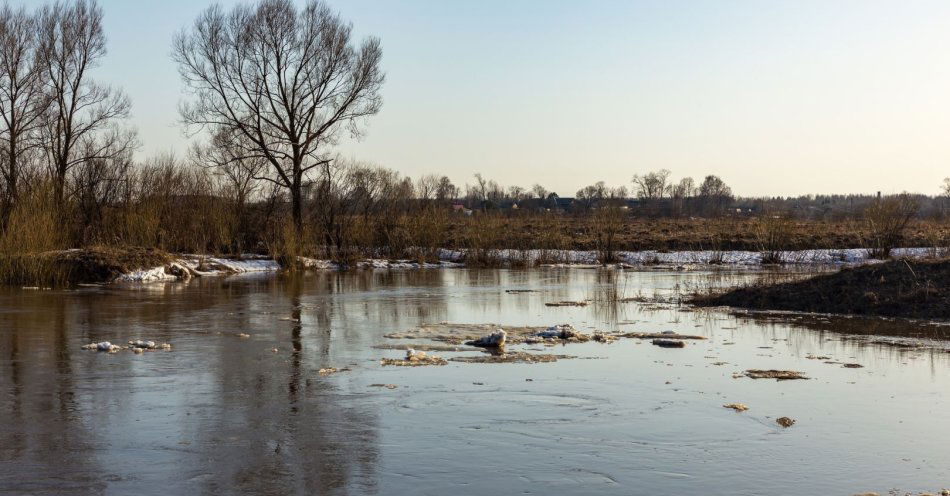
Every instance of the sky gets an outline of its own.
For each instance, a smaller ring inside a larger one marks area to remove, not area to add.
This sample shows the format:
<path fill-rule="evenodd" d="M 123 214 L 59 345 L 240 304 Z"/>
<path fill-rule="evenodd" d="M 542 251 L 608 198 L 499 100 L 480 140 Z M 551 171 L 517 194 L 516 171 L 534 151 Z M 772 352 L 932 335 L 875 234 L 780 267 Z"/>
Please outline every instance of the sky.
<path fill-rule="evenodd" d="M 389 167 L 413 177 L 428 173 L 445 174 L 461 186 L 479 172 L 505 185 L 541 185 L 564 196 L 596 181 L 629 186 L 632 175 L 669 168 L 674 179 L 718 174 L 742 196 L 893 192 L 936 193 L 950 170 L 950 2 L 921 0 L 906 2 L 865 0 L 573 1 L 546 0 L 328 0 L 353 26 L 357 37 L 372 35 L 381 39 L 386 80 L 382 112 L 369 120 L 364 137 L 338 146 L 342 156 Z M 170 54 L 172 37 L 211 3 L 200 0 L 102 0 L 109 53 L 92 75 L 99 81 L 123 88 L 133 100 L 132 122 L 142 139 L 141 157 L 168 151 L 184 154 L 189 142 L 178 123 L 178 103 L 186 98 Z"/>

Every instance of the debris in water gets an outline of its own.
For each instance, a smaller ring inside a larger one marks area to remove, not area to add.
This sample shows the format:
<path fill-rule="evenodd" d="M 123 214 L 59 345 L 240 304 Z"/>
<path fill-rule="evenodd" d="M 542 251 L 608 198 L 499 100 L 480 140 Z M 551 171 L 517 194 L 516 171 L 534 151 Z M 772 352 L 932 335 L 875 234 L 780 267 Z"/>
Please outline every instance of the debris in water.
<path fill-rule="evenodd" d="M 525 342 L 530 344 L 537 343 L 550 343 L 557 340 L 571 342 L 586 342 L 590 340 L 591 336 L 577 332 L 570 324 L 562 324 L 549 327 L 546 329 L 536 333 L 534 336 L 526 338 Z"/>
<path fill-rule="evenodd" d="M 577 337 L 579 335 L 573 327 L 568 324 L 558 325 L 552 326 L 543 331 L 539 332 L 536 336 L 546 338 L 569 339 L 573 337 Z"/>
<path fill-rule="evenodd" d="M 653 339 L 651 342 L 653 345 L 666 348 L 685 348 L 685 342 L 681 340 L 661 339 Z"/>
<path fill-rule="evenodd" d="M 114 345 L 108 341 L 104 341 L 102 342 L 94 343 L 90 343 L 82 346 L 82 349 L 87 350 L 93 350 L 112 353 L 116 353 L 122 349 L 120 346 Z"/>
<path fill-rule="evenodd" d="M 583 307 L 588 305 L 589 303 L 585 301 L 560 301 L 558 302 L 549 302 L 545 303 L 546 306 L 553 307 Z"/>
<path fill-rule="evenodd" d="M 743 412 L 748 410 L 749 409 L 745 404 L 739 403 L 731 403 L 727 404 L 724 404 L 723 407 L 725 408 L 729 408 L 734 410 L 737 412 Z"/>
<path fill-rule="evenodd" d="M 409 349 L 407 350 L 405 359 L 381 359 L 381 365 L 404 366 L 415 366 L 438 365 L 446 365 L 447 361 L 441 357 L 428 355 L 424 352 Z"/>
<path fill-rule="evenodd" d="M 251 335 L 247 333 L 240 333 L 236 336 L 243 339 L 250 338 Z"/>
<path fill-rule="evenodd" d="M 535 292 L 539 292 L 538 290 L 528 289 L 508 289 L 504 292 L 511 294 L 531 293 Z"/>
<path fill-rule="evenodd" d="M 388 384 L 376 383 L 374 384 L 370 384 L 369 387 L 377 387 L 382 388 L 384 387 L 388 389 L 396 389 L 398 386 L 394 384 Z"/>
<path fill-rule="evenodd" d="M 795 424 L 796 422 L 795 420 L 788 417 L 781 417 L 776 420 L 778 424 L 785 428 L 787 428 Z"/>
<path fill-rule="evenodd" d="M 142 354 L 144 353 L 144 349 L 142 348 L 133 348 L 133 352 L 136 354 Z"/>
<path fill-rule="evenodd" d="M 340 369 L 333 367 L 329 367 L 327 368 L 322 368 L 318 370 L 319 375 L 324 376 L 330 375 L 336 373 L 345 371 L 349 371 L 351 369 L 345 368 Z"/>
<path fill-rule="evenodd" d="M 418 343 L 410 344 L 385 344 L 372 346 L 376 349 L 401 350 L 415 349 L 417 351 L 422 351 L 455 352 L 476 351 L 479 349 L 472 347 L 465 347 L 453 345 L 429 344 Z"/>
<path fill-rule="evenodd" d="M 592 337 L 593 340 L 601 343 L 608 344 L 616 340 L 618 338 L 613 335 L 599 332 L 595 332 Z"/>
<path fill-rule="evenodd" d="M 476 340 L 467 341 L 465 344 L 478 347 L 491 348 L 502 348 L 505 346 L 507 333 L 504 330 L 500 329 Z"/>
<path fill-rule="evenodd" d="M 843 366 L 845 368 L 863 368 L 863 365 L 855 363 L 844 363 Z"/>
<path fill-rule="evenodd" d="M 773 370 L 750 369 L 745 371 L 745 376 L 754 379 L 775 379 L 779 381 L 785 380 L 808 379 L 808 377 L 802 372 L 787 370 Z"/>
<path fill-rule="evenodd" d="M 537 334 L 547 328 L 538 326 L 502 326 L 495 324 L 456 324 L 442 322 L 444 323 L 424 324 L 412 330 L 387 334 L 383 336 L 388 339 L 421 339 L 459 345 L 467 341 L 476 340 L 503 327 L 506 332 L 506 345 L 537 342 Z"/>
<path fill-rule="evenodd" d="M 814 360 L 829 360 L 832 358 L 828 356 L 817 356 L 810 354 L 806 356 L 807 359 Z"/>
<path fill-rule="evenodd" d="M 573 356 L 546 354 L 534 354 L 523 352 L 513 352 L 511 353 L 489 354 L 483 354 L 479 356 L 468 356 L 451 358 L 450 361 L 469 363 L 544 363 L 554 362 L 560 359 L 564 359 L 577 358 Z"/>

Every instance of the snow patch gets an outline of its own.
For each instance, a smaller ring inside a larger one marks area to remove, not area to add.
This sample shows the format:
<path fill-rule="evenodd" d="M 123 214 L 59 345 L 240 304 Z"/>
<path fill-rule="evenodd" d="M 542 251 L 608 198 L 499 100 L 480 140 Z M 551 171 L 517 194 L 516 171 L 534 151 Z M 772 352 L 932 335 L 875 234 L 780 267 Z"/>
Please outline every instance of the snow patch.
<path fill-rule="evenodd" d="M 165 267 L 157 267 L 155 268 L 135 271 L 119 276 L 115 281 L 122 282 L 149 282 L 172 281 L 177 280 L 176 276 L 166 273 Z"/>

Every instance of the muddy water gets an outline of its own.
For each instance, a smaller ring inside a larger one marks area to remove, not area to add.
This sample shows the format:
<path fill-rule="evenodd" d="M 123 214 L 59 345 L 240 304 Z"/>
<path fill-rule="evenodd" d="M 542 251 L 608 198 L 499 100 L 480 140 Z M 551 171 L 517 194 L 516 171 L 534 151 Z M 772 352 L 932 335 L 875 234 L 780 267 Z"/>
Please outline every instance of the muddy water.
<path fill-rule="evenodd" d="M 935 491 L 950 484 L 950 355 L 945 350 L 946 328 L 922 327 L 910 323 L 766 316 L 741 316 L 649 303 L 617 303 L 618 298 L 666 296 L 679 290 L 738 282 L 756 274 L 648 272 L 554 269 L 527 271 L 449 270 L 315 274 L 296 278 L 265 276 L 58 291 L 6 290 L 0 294 L 0 494 L 566 494 L 843 495 L 874 490 Z M 382 335 L 438 321 L 519 325 L 571 324 L 582 331 L 672 331 L 709 337 L 680 349 L 659 348 L 635 339 L 557 346 L 523 345 L 517 350 L 573 355 L 579 358 L 543 364 L 486 364 L 450 362 L 443 367 L 380 367 L 379 358 L 400 356 L 402 351 L 373 348 L 393 342 Z M 80 350 L 89 341 L 140 339 L 172 342 L 172 352 L 106 354 Z M 801 370 L 813 379 L 783 382 L 733 378 L 733 373 L 752 368 Z M 897 347 L 860 336 L 869 332 L 925 338 L 931 346 L 921 349 Z M 587 307 L 545 307 L 545 302 L 592 299 Z M 721 406 L 735 401 L 750 406 L 743 414 Z M 317 372 L 326 366 L 351 369 L 325 377 Z M 786 430 L 774 421 L 785 415 L 798 422 Z M 539 290 L 511 295 L 504 289 Z M 858 363 L 862 369 L 824 361 Z"/>

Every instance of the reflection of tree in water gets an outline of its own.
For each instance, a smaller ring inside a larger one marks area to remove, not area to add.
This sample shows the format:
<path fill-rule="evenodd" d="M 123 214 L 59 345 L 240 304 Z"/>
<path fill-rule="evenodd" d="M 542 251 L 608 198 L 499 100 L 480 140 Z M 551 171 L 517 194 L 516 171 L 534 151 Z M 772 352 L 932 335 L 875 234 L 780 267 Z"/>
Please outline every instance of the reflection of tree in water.
<path fill-rule="evenodd" d="M 278 354 L 259 347 L 240 347 L 237 356 L 221 357 L 220 364 L 214 367 L 217 397 L 213 402 L 213 410 L 201 418 L 195 434 L 216 453 L 203 468 L 210 475 L 203 485 L 208 493 L 230 491 L 254 494 L 324 494 L 352 487 L 371 491 L 375 483 L 375 468 L 378 456 L 376 407 L 350 395 L 336 386 L 342 376 L 322 377 L 317 372 L 322 367 L 349 365 L 338 361 L 348 354 L 349 344 L 339 342 L 339 337 L 356 331 L 363 319 L 352 325 L 346 314 L 359 309 L 350 302 L 340 302 L 338 297 L 371 288 L 363 273 L 343 274 L 328 273 L 315 276 L 288 276 L 276 279 L 267 294 L 275 316 L 288 316 L 290 320 L 273 322 L 273 332 Z M 334 349 L 338 343 L 343 348 L 338 354 Z M 247 298 L 261 298 L 259 293 Z"/>
<path fill-rule="evenodd" d="M 47 298 L 21 294 L 4 299 L 1 306 L 17 310 L 0 314 L 0 326 L 3 338 L 0 342 L 0 394 L 4 399 L 0 403 L 0 464 L 5 468 L 0 473 L 0 485 L 4 490 L 27 493 L 62 489 L 63 477 L 67 476 L 69 491 L 88 493 L 100 492 L 104 487 L 96 457 L 88 456 L 97 439 L 83 421 L 83 405 L 78 403 L 68 336 L 70 326 L 76 318 L 66 298 L 61 296 Z"/>
<path fill-rule="evenodd" d="M 277 354 L 261 346 L 231 348 L 210 371 L 215 375 L 215 395 L 211 410 L 201 416 L 193 434 L 217 453 L 202 469 L 210 475 L 203 485 L 210 494 L 229 489 L 238 492 L 271 494 L 302 493 L 321 494 L 347 488 L 373 492 L 378 455 L 376 406 L 363 390 L 353 393 L 336 386 L 346 383 L 347 372 L 328 377 L 318 375 L 320 367 L 344 367 L 364 358 L 367 350 L 386 332 L 416 324 L 421 319 L 445 314 L 444 271 L 353 271 L 281 276 L 270 281 L 267 290 L 246 295 L 247 301 L 271 310 L 267 316 L 250 320 L 246 332 L 256 336 L 264 331 L 254 325 L 272 325 Z M 269 301 L 259 301 L 265 294 Z"/>
<path fill-rule="evenodd" d="M 599 269 L 595 272 L 594 281 L 588 298 L 591 302 L 593 315 L 601 322 L 608 325 L 614 330 L 618 329 L 618 323 L 629 319 L 639 311 L 645 311 L 637 305 L 632 305 L 627 299 L 631 297 L 627 282 L 631 276 L 627 272 L 610 269 Z"/>

